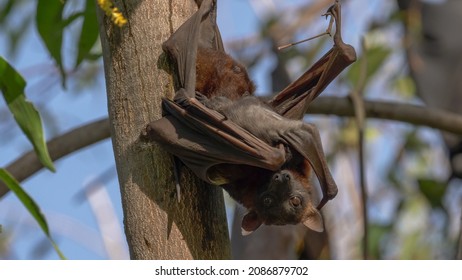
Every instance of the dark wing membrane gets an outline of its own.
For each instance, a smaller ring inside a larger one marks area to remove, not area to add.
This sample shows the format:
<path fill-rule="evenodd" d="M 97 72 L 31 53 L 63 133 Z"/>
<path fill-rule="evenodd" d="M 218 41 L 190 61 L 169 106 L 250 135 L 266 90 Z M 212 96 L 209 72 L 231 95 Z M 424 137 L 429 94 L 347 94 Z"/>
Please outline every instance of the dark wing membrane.
<path fill-rule="evenodd" d="M 194 96 L 196 73 L 196 64 L 197 48 L 200 47 L 224 51 L 223 45 L 220 33 L 216 23 L 216 0 L 204 0 L 197 12 L 192 15 L 188 20 L 179 27 L 163 45 L 163 49 L 176 63 L 180 83 L 180 87 L 185 89 L 188 93 L 190 98 Z"/>
<path fill-rule="evenodd" d="M 298 131 L 288 131 L 280 137 L 291 147 L 303 156 L 309 162 L 317 177 L 324 196 L 318 206 L 320 210 L 325 203 L 335 197 L 338 191 L 337 186 L 331 174 L 326 161 L 322 146 L 321 140 L 317 128 L 311 124 L 304 124 Z"/>
<path fill-rule="evenodd" d="M 334 47 L 320 59 L 299 78 L 284 89 L 268 102 L 274 109 L 278 113 L 285 117 L 295 119 L 301 119 L 306 112 L 308 106 L 342 71 L 356 60 L 356 54 L 354 48 L 350 45 L 344 43 L 341 37 L 341 24 L 340 5 L 337 3 L 330 8 L 328 12 L 335 20 L 336 28 L 334 36 Z"/>
<path fill-rule="evenodd" d="M 273 109 L 284 117 L 295 119 L 301 119 L 306 112 L 309 105 L 342 71 L 356 60 L 356 52 L 352 46 L 344 43 L 341 36 L 341 15 L 339 2 L 336 2 L 327 12 L 335 21 L 336 30 L 334 36 L 334 47 L 320 59 L 298 79 L 283 90 L 267 103 L 274 108 Z M 280 136 L 287 144 L 308 160 L 318 179 L 323 193 L 322 199 L 318 206 L 320 210 L 325 203 L 335 197 L 338 190 L 327 165 L 321 142 L 317 128 L 311 125 L 306 124 L 300 131 L 293 131 Z"/>
<path fill-rule="evenodd" d="M 227 183 L 225 178 L 220 178 L 219 174 L 209 171 L 215 166 L 222 164 L 249 165 L 276 171 L 285 161 L 285 152 L 282 146 L 275 148 L 262 141 L 213 110 L 208 109 L 195 98 L 196 60 L 198 47 L 224 51 L 220 33 L 216 23 L 216 0 L 204 0 L 197 12 L 193 15 L 163 44 L 163 48 L 176 63 L 181 88 L 175 95 L 175 102 L 165 99 L 163 101 L 163 109 L 167 116 L 148 125 L 146 132 L 150 139 L 162 144 L 168 151 L 176 156 L 205 181 L 216 184 Z"/>
<path fill-rule="evenodd" d="M 190 100 L 184 99 L 178 104 L 167 99 L 163 100 L 164 109 L 169 115 L 148 125 L 147 133 L 150 140 L 155 141 L 163 145 L 168 151 L 176 156 L 202 179 L 210 183 L 219 184 L 230 183 L 223 177 L 218 179 L 216 175 L 211 176 L 209 172 L 212 167 L 221 164 L 249 165 L 275 171 L 280 168 L 285 161 L 285 151 L 282 145 L 278 147 L 272 147 L 227 119 L 216 111 L 209 109 L 194 98 Z"/>

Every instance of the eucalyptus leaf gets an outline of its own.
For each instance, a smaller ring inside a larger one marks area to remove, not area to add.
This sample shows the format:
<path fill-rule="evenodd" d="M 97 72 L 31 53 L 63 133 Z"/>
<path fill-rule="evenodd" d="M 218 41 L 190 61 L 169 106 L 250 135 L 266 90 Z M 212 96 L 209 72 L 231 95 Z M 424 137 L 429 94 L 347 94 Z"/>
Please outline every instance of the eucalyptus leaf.
<path fill-rule="evenodd" d="M 0 91 L 1 91 L 9 109 L 13 115 L 17 123 L 32 144 L 36 153 L 43 165 L 53 172 L 55 171 L 53 163 L 47 149 L 40 115 L 31 102 L 27 101 L 24 91 L 26 84 L 25 80 L 22 77 L 13 67 L 0 56 Z"/>
<path fill-rule="evenodd" d="M 9 172 L 2 168 L 0 168 L 0 178 L 10 190 L 14 193 L 29 212 L 37 222 L 42 230 L 48 238 L 52 244 L 55 250 L 61 259 L 65 259 L 65 257 L 57 245 L 53 240 L 50 234 L 47 222 L 45 217 L 42 213 L 39 207 L 35 202 L 23 189 L 19 183 Z"/>

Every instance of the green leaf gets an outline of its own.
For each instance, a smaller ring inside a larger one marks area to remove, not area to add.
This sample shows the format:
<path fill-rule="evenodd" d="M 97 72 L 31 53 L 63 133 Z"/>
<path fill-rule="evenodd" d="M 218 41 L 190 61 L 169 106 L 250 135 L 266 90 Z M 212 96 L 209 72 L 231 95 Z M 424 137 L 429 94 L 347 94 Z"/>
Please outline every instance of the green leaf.
<path fill-rule="evenodd" d="M 350 70 L 348 71 L 347 76 L 351 83 L 356 85 L 359 80 L 360 74 L 361 59 L 367 59 L 367 70 L 366 81 L 368 81 L 380 68 L 384 62 L 391 52 L 391 50 L 382 46 L 374 46 L 365 50 L 364 49 L 365 53 L 363 53 L 356 63 L 350 66 Z M 366 56 L 366 58 L 363 57 Z"/>
<path fill-rule="evenodd" d="M 392 225 L 387 225 L 371 224 L 368 226 L 369 234 L 368 244 L 369 250 L 369 254 L 370 258 L 375 259 L 381 259 L 382 257 L 381 251 L 382 252 L 381 244 L 383 244 L 383 239 L 390 233 L 392 229 Z"/>
<path fill-rule="evenodd" d="M 35 202 L 23 189 L 13 176 L 9 172 L 2 168 L 0 168 L 0 178 L 6 185 L 18 198 L 37 222 L 42 230 L 48 238 L 52 244 L 55 250 L 61 259 L 66 259 L 57 245 L 53 240 L 50 234 L 46 219 L 42 213 L 39 207 Z"/>
<path fill-rule="evenodd" d="M 40 115 L 31 102 L 27 101 L 24 91 L 26 83 L 20 74 L 0 56 L 0 91 L 1 91 L 9 109 L 13 115 L 17 123 L 32 144 L 36 153 L 43 165 L 53 172 L 55 171 L 53 163 L 49 155 L 44 136 Z"/>
<path fill-rule="evenodd" d="M 64 6 L 67 1 L 53 0 L 37 0 L 37 8 L 36 21 L 38 32 L 50 54 L 56 62 L 61 72 L 63 87 L 65 83 L 65 73 L 63 64 L 61 51 L 63 38 L 63 30 L 65 26 L 62 15 Z"/>
<path fill-rule="evenodd" d="M 99 32 L 98 31 L 98 26 L 96 12 L 96 6 L 93 0 L 87 0 L 85 10 L 83 14 L 84 18 L 78 44 L 78 52 L 76 61 L 75 66 L 77 68 L 83 60 L 87 58 L 93 46 L 94 46 L 98 39 Z"/>
<path fill-rule="evenodd" d="M 63 28 L 67 27 L 69 25 L 75 21 L 77 19 L 83 16 L 85 14 L 82 12 L 77 12 L 70 15 L 65 19 L 62 22 Z"/>
<path fill-rule="evenodd" d="M 102 57 L 102 53 L 89 53 L 86 57 L 86 59 L 91 61 L 95 61 L 101 58 Z"/>
<path fill-rule="evenodd" d="M 9 1 L 1 6 L 0 7 L 0 23 L 4 24 L 3 23 L 6 19 L 11 13 L 10 13 L 13 9 L 16 2 L 14 1 L 16 0 L 7 0 Z"/>
<path fill-rule="evenodd" d="M 404 149 L 408 152 L 421 153 L 423 149 L 428 149 L 430 148 L 428 143 L 422 140 L 422 139 L 418 133 L 419 132 L 418 128 L 414 128 L 413 130 L 409 132 L 404 135 Z"/>
<path fill-rule="evenodd" d="M 447 186 L 445 182 L 441 182 L 430 178 L 419 178 L 418 181 L 419 188 L 421 192 L 428 201 L 433 208 L 439 208 L 445 210 L 443 203 L 443 199 L 446 191 Z"/>

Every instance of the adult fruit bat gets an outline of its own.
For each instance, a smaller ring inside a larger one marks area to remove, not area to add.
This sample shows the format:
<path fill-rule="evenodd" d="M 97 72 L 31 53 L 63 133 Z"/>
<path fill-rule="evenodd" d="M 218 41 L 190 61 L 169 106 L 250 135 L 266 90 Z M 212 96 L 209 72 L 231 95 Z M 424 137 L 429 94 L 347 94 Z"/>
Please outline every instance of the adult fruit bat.
<path fill-rule="evenodd" d="M 157 142 L 179 159 L 204 181 L 221 186 L 237 201 L 243 204 L 249 211 L 244 217 L 242 223 L 243 234 L 247 234 L 257 229 L 261 224 L 278 225 L 302 223 L 315 231 L 323 231 L 323 224 L 319 209 L 337 194 L 337 188 L 327 165 L 318 131 L 315 126 L 301 121 L 307 107 L 338 74 L 357 58 L 352 46 L 344 44 L 341 37 L 340 4 L 336 1 L 326 14 L 331 16 L 331 24 L 335 22 L 334 47 L 299 78 L 266 103 L 252 95 L 255 88 L 243 66 L 236 62 L 225 53 L 216 21 L 216 0 L 204 0 L 197 11 L 163 45 L 163 49 L 172 59 L 176 67 L 179 88 L 173 100 L 163 99 L 164 117 L 149 124 L 143 133 L 144 138 Z M 314 207 L 309 178 L 312 169 L 319 180 L 323 196 L 318 206 Z"/>

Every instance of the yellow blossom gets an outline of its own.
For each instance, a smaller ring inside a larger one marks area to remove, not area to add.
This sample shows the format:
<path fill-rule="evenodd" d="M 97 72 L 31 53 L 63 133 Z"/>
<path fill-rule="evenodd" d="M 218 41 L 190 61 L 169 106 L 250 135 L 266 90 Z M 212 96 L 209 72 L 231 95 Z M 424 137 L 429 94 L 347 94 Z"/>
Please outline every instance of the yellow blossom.
<path fill-rule="evenodd" d="M 123 15 L 118 9 L 119 8 L 115 7 L 111 0 L 97 0 L 97 2 L 100 7 L 105 13 L 106 15 L 110 17 L 114 24 L 120 27 L 121 27 L 127 23 L 127 20 Z"/>

